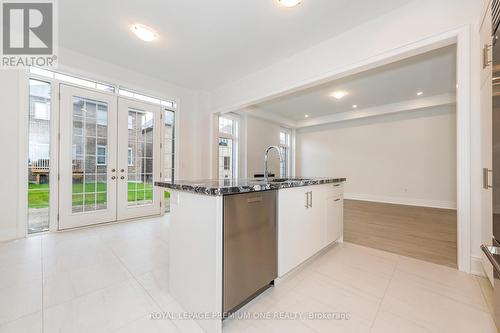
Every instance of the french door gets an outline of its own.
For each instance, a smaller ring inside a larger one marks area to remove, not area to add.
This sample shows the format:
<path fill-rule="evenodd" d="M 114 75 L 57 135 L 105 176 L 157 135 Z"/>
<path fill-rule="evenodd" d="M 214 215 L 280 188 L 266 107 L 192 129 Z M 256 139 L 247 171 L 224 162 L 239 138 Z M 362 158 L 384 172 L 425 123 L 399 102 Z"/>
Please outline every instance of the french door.
<path fill-rule="evenodd" d="M 160 214 L 161 191 L 154 188 L 154 179 L 159 179 L 160 169 L 160 155 L 161 107 L 119 97 L 118 106 L 118 155 L 117 208 L 117 216 L 119 220 Z"/>
<path fill-rule="evenodd" d="M 60 167 L 59 200 L 59 230 L 151 215 L 160 214 L 160 190 L 155 190 L 153 182 L 160 170 L 159 159 L 160 108 L 149 104 L 120 98 L 114 95 L 61 84 L 60 89 Z"/>

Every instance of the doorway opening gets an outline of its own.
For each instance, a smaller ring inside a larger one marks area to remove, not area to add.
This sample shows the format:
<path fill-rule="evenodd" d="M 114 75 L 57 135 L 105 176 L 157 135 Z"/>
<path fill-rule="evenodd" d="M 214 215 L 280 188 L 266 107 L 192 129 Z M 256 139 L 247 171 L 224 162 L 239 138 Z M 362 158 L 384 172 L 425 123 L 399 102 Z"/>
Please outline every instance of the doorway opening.
<path fill-rule="evenodd" d="M 354 74 L 252 105 L 247 114 L 268 119 L 284 119 L 295 127 L 295 177 L 346 177 L 344 223 L 344 241 L 354 243 L 457 268 L 458 236 L 457 145 L 457 46 L 451 44 Z"/>
<path fill-rule="evenodd" d="M 95 224 L 162 214 L 168 207 L 169 196 L 154 187 L 154 180 L 172 180 L 175 173 L 175 114 L 178 102 L 159 99 L 116 86 L 47 70 L 31 67 L 29 78 L 29 127 L 27 206 L 28 212 L 27 234 L 52 230 L 59 230 Z"/>

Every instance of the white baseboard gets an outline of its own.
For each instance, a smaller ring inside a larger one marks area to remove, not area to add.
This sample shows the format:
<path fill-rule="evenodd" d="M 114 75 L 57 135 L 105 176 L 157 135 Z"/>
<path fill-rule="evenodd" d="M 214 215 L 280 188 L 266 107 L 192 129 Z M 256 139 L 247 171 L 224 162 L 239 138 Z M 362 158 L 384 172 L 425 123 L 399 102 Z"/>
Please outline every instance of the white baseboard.
<path fill-rule="evenodd" d="M 482 258 L 480 257 L 475 256 L 471 256 L 471 274 L 485 277 L 486 275 L 483 268 L 482 263 Z"/>
<path fill-rule="evenodd" d="M 344 196 L 345 199 L 359 200 L 364 201 L 377 202 L 395 204 L 415 206 L 428 207 L 434 208 L 453 209 L 457 209 L 457 205 L 456 202 L 442 201 L 421 199 L 415 198 L 410 198 L 394 197 L 373 195 L 367 194 L 345 193 Z"/>

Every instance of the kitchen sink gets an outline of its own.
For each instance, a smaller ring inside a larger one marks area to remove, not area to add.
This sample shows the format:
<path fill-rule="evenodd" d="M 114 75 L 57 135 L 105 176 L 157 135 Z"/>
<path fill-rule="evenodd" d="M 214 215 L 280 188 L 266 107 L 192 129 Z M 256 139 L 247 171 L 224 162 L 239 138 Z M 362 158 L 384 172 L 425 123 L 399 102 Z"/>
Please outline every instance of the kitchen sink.
<path fill-rule="evenodd" d="M 311 180 L 308 178 L 274 178 L 276 179 L 272 179 L 271 182 L 279 183 L 288 182 L 304 181 Z"/>

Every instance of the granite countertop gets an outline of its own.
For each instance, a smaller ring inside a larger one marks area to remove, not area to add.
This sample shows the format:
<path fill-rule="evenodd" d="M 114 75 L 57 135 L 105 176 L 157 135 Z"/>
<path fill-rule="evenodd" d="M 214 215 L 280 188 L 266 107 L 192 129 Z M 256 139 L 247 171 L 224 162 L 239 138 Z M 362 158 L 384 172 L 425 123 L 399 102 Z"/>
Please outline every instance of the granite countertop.
<path fill-rule="evenodd" d="M 346 181 L 346 178 L 300 178 L 288 179 L 285 181 L 280 181 L 276 178 L 271 178 L 267 181 L 260 179 L 242 179 L 198 180 L 180 180 L 172 182 L 155 182 L 156 186 L 177 190 L 213 196 L 217 196 L 241 193 L 253 192 L 269 190 L 277 190 L 287 188 L 335 183 L 341 183 Z"/>

